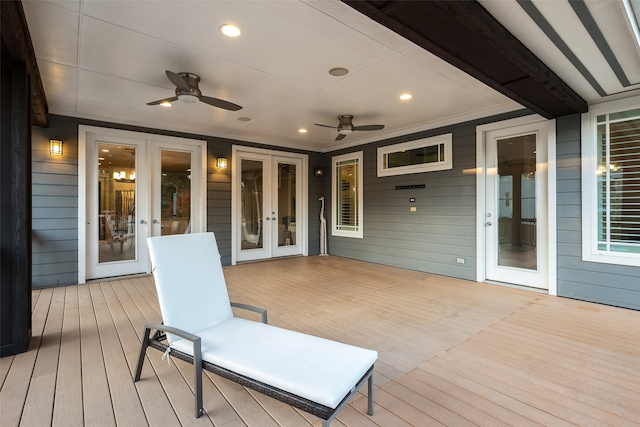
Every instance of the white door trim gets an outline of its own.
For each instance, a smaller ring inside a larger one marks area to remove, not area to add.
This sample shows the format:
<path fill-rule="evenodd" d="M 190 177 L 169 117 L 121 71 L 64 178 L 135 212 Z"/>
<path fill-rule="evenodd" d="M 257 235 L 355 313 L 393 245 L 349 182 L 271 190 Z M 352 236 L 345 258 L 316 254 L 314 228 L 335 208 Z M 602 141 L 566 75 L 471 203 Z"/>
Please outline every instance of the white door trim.
<path fill-rule="evenodd" d="M 207 142 L 203 140 L 189 139 L 116 129 L 85 125 L 78 125 L 78 267 L 78 284 L 86 284 L 87 276 L 87 223 L 88 219 L 87 214 L 88 205 L 87 194 L 88 169 L 87 148 L 88 134 L 92 133 L 104 136 L 122 139 L 127 138 L 144 141 L 148 145 L 154 144 L 186 145 L 199 147 L 200 155 L 199 163 L 201 168 L 199 192 L 192 195 L 203 200 L 202 207 L 198 212 L 192 211 L 192 215 L 201 225 L 203 232 L 206 228 L 206 187 L 207 172 L 206 168 Z M 146 216 L 150 217 L 151 212 L 145 212 Z M 146 273 L 150 272 L 149 265 Z"/>
<path fill-rule="evenodd" d="M 476 280 L 483 283 L 486 279 L 486 228 L 485 224 L 486 177 L 485 158 L 486 134 L 492 131 L 546 121 L 547 131 L 547 190 L 546 210 L 547 224 L 547 247 L 539 248 L 540 253 L 547 256 L 546 262 L 548 267 L 547 277 L 548 291 L 549 295 L 557 295 L 557 241 L 556 236 L 557 226 L 556 203 L 556 125 L 555 120 L 548 120 L 536 114 L 523 117 L 482 125 L 476 127 L 476 229 Z"/>
<path fill-rule="evenodd" d="M 301 247 L 303 256 L 308 256 L 308 155 L 283 151 L 255 148 L 236 145 L 232 145 L 231 169 L 232 173 L 231 222 L 231 264 L 235 266 L 237 262 L 238 246 L 238 232 L 239 228 L 238 209 L 240 194 L 240 184 L 237 178 L 237 173 L 239 165 L 237 164 L 238 152 L 251 153 L 276 157 L 285 157 L 302 159 L 302 177 L 301 181 L 302 191 L 301 209 L 302 213 L 302 221 L 298 221 L 297 228 L 297 238 Z"/>

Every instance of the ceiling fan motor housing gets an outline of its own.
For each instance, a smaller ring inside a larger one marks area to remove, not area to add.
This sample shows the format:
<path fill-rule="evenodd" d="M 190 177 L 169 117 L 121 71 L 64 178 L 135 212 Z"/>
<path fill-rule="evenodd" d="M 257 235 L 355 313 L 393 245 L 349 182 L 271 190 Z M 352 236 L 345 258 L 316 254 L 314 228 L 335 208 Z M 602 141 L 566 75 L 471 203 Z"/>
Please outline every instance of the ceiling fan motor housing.
<path fill-rule="evenodd" d="M 180 101 L 190 103 L 194 103 L 199 101 L 202 96 L 202 94 L 198 87 L 198 84 L 200 80 L 200 76 L 190 73 L 178 73 L 179 76 L 183 78 L 188 85 L 188 90 L 184 90 L 184 88 L 177 87 L 175 91 L 176 95 Z"/>
<path fill-rule="evenodd" d="M 339 134 L 347 135 L 353 132 L 353 126 L 352 122 L 353 116 L 351 115 L 342 115 L 338 117 L 339 119 L 339 124 L 337 128 Z"/>

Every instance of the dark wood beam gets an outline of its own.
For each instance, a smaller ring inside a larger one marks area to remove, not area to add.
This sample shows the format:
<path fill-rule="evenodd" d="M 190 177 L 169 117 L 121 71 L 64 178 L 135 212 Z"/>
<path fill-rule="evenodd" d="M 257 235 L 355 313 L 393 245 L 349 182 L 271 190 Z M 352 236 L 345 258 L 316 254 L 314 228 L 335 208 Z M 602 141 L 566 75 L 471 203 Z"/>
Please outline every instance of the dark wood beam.
<path fill-rule="evenodd" d="M 475 0 L 453 1 L 341 1 L 404 37 L 526 107 L 548 119 L 587 111 L 587 103 Z"/>
<path fill-rule="evenodd" d="M 0 280 L 0 357 L 17 354 L 27 351 L 32 333 L 31 302 L 32 280 L 32 211 L 31 122 L 29 100 L 30 77 L 23 61 L 15 61 L 7 57 L 1 57 L 1 67 L 0 90 L 2 94 L 0 102 L 1 139 L 0 160 L 0 195 L 2 202 L 0 202 Z"/>
<path fill-rule="evenodd" d="M 32 121 L 32 125 L 43 127 L 48 127 L 48 106 L 35 55 L 21 0 L 2 0 L 0 3 L 1 34 L 3 45 L 3 54 L 7 54 L 11 59 L 25 63 L 30 79 L 30 104 Z"/>

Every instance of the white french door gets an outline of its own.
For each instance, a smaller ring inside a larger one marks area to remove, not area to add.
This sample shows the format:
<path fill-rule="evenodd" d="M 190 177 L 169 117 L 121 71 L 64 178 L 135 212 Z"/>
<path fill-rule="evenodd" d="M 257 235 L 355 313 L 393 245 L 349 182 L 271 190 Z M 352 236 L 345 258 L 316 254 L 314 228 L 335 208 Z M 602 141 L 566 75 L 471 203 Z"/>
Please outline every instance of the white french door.
<path fill-rule="evenodd" d="M 149 135 L 131 132 L 80 126 L 80 148 L 79 160 L 81 170 L 79 188 L 86 188 L 79 196 L 79 283 L 92 279 L 150 272 L 146 241 L 150 236 L 204 231 L 206 216 L 206 164 L 204 158 L 206 151 L 206 142 Z"/>
<path fill-rule="evenodd" d="M 484 135 L 484 185 L 485 191 L 481 216 L 484 235 L 484 280 L 521 285 L 534 288 L 549 289 L 548 197 L 547 140 L 548 131 L 546 122 L 537 122 L 488 131 Z"/>
<path fill-rule="evenodd" d="M 306 200 L 305 196 L 307 163 L 306 156 L 265 150 L 238 149 L 234 146 L 233 165 L 232 225 L 233 229 L 232 244 L 233 257 L 232 262 L 265 259 L 276 257 L 306 254 Z"/>

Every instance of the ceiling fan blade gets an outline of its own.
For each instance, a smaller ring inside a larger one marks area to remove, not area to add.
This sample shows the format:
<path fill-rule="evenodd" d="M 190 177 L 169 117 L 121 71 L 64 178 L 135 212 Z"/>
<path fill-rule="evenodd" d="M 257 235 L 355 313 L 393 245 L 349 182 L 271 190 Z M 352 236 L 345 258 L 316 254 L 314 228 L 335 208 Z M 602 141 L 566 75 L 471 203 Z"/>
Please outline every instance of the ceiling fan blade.
<path fill-rule="evenodd" d="M 321 127 L 325 127 L 329 128 L 336 129 L 336 126 L 331 126 L 322 124 L 314 123 L 314 125 L 321 126 Z"/>
<path fill-rule="evenodd" d="M 173 102 L 179 99 L 177 98 L 179 97 L 172 97 L 170 98 L 166 98 L 159 100 L 147 103 L 146 105 L 158 105 L 164 102 Z"/>
<path fill-rule="evenodd" d="M 188 82 L 182 77 L 179 75 L 171 71 L 167 70 L 166 69 L 166 74 L 169 79 L 176 87 L 182 91 L 188 92 L 190 89 Z"/>
<path fill-rule="evenodd" d="M 240 105 L 235 104 L 228 101 L 206 96 L 201 96 L 200 101 L 212 106 L 228 110 L 235 111 L 242 109 Z"/>
<path fill-rule="evenodd" d="M 384 129 L 385 125 L 365 125 L 361 126 L 354 126 L 353 129 L 355 131 L 371 131 L 380 130 Z"/>
<path fill-rule="evenodd" d="M 346 136 L 346 134 L 338 134 L 336 138 L 335 137 L 335 141 L 338 141 L 344 139 Z"/>

